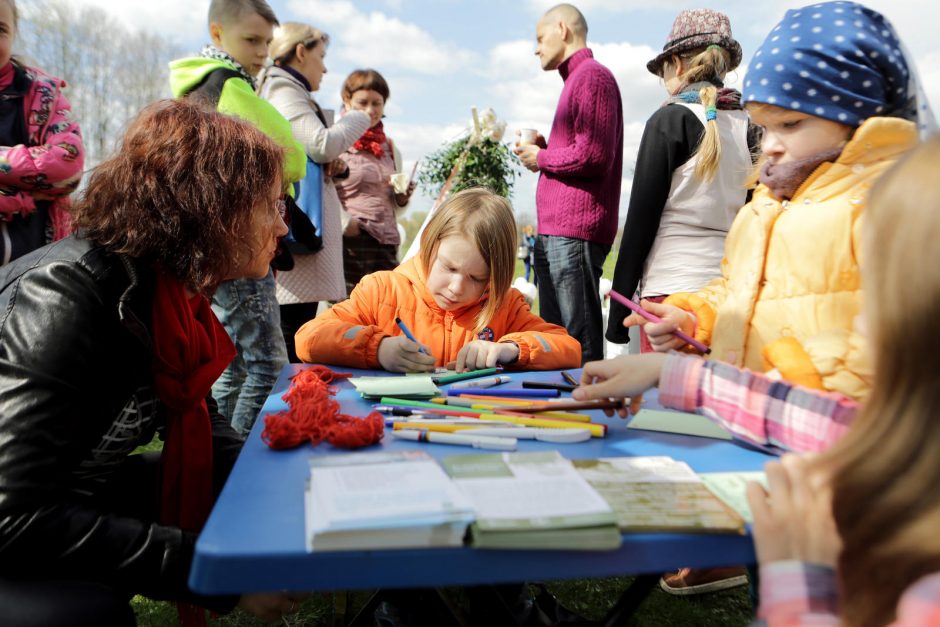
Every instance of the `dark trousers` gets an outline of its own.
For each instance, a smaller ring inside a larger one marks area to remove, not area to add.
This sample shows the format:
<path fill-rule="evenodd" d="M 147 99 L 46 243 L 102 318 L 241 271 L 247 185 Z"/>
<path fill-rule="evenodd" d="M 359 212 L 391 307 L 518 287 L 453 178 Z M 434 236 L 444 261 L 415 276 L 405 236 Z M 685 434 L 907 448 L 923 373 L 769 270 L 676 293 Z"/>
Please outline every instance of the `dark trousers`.
<path fill-rule="evenodd" d="M 570 335 L 578 340 L 582 347 L 582 363 L 603 359 L 604 339 L 599 284 L 604 262 L 611 247 L 574 238 L 540 235 L 536 238 L 535 251 L 535 267 L 539 291 L 539 312 L 541 317 L 548 322 L 564 326 Z"/>
<path fill-rule="evenodd" d="M 374 272 L 393 269 L 398 266 L 398 246 L 393 244 L 381 244 L 374 237 L 363 229 L 357 236 L 343 236 L 344 262 L 344 273 L 348 293 L 351 293 L 363 277 Z"/>
<path fill-rule="evenodd" d="M 318 306 L 318 302 L 308 303 L 288 304 L 280 305 L 281 328 L 284 338 L 290 363 L 302 363 L 296 354 L 295 335 L 301 326 L 315 317 Z"/>

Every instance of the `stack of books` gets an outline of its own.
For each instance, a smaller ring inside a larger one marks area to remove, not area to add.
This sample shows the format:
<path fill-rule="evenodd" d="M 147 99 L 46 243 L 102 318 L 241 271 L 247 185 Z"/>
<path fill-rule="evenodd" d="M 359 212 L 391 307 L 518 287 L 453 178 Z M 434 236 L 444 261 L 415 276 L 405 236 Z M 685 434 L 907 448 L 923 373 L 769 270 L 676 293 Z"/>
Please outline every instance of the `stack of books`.
<path fill-rule="evenodd" d="M 306 496 L 306 534 L 309 550 L 318 551 L 462 546 L 467 525 L 474 519 L 474 511 L 469 500 L 454 484 L 431 457 L 421 451 L 358 453 L 317 457 L 310 460 L 310 475 Z"/>
<path fill-rule="evenodd" d="M 554 450 L 535 452 L 452 455 L 438 463 L 422 451 L 353 453 L 312 458 L 306 499 L 307 547 L 314 551 L 382 549 L 471 546 L 484 549 L 613 550 L 621 544 L 621 532 L 744 533 L 749 514 L 743 492 L 747 480 L 762 479 L 762 473 L 720 473 L 698 476 L 684 463 L 665 457 L 623 457 L 570 461 Z"/>
<path fill-rule="evenodd" d="M 688 465 L 668 457 L 617 457 L 575 461 L 574 465 L 591 486 L 599 492 L 615 512 L 620 530 L 627 532 L 688 532 L 745 534 L 745 521 L 741 515 L 714 494 Z"/>
<path fill-rule="evenodd" d="M 608 550 L 620 547 L 621 537 L 614 512 L 608 504 L 577 472 L 571 462 L 553 450 L 541 452 L 457 455 L 444 458 L 443 465 L 456 484 L 469 498 L 476 512 L 476 519 L 470 527 L 471 545 L 478 548 L 507 549 Z"/>

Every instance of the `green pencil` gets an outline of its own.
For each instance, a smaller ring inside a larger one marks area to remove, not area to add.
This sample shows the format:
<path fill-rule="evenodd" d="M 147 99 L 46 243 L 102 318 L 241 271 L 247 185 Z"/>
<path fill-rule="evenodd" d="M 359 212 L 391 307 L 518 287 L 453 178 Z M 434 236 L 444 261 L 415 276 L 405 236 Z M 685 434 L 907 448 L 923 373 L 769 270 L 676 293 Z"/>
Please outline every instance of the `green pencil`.
<path fill-rule="evenodd" d="M 464 380 L 482 377 L 495 374 L 501 371 L 501 368 L 493 367 L 495 368 L 488 368 L 459 373 L 452 375 L 448 375 L 437 377 L 432 377 L 433 383 L 437 385 L 444 385 Z"/>
<path fill-rule="evenodd" d="M 442 409 L 448 409 L 447 405 L 411 399 L 403 399 L 392 397 L 382 397 L 378 404 L 387 405 L 393 405 L 417 408 L 425 408 L 441 410 Z M 475 413 L 486 413 L 481 410 L 477 410 L 462 407 L 460 410 Z"/>

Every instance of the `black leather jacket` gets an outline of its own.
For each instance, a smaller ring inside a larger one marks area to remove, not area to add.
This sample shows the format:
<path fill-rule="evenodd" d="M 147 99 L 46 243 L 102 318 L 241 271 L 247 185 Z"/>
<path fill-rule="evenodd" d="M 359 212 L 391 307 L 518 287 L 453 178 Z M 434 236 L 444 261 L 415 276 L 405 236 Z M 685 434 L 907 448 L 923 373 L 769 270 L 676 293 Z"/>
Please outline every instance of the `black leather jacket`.
<path fill-rule="evenodd" d="M 71 237 L 33 252 L 0 269 L 0 577 L 95 580 L 153 598 L 191 600 L 214 609 L 229 609 L 233 600 L 195 597 L 186 587 L 196 535 L 152 522 L 142 517 L 120 513 L 122 466 L 136 446 L 148 443 L 165 424 L 165 410 L 152 391 L 150 329 L 154 275 L 147 265 L 91 246 L 87 241 Z M 221 486 L 243 443 L 210 401 L 217 491 Z"/>

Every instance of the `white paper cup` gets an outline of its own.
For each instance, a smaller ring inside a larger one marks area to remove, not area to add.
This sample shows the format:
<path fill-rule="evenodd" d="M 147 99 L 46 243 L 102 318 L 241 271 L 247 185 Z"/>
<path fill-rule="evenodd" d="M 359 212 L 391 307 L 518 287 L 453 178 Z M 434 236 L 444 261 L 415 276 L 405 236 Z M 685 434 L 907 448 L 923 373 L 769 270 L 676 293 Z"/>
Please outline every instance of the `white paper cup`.
<path fill-rule="evenodd" d="M 391 175 L 390 176 L 390 182 L 396 194 L 403 194 L 407 192 L 409 181 L 408 175 L 401 173 L 396 173 Z"/>
<path fill-rule="evenodd" d="M 520 129 L 520 135 L 519 144 L 520 146 L 531 145 L 535 144 L 538 134 L 536 129 Z"/>

